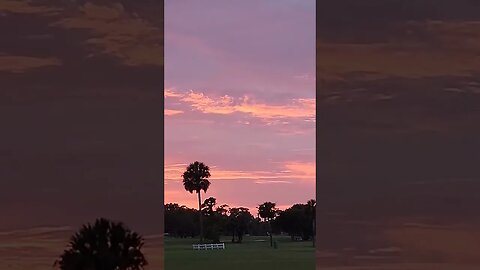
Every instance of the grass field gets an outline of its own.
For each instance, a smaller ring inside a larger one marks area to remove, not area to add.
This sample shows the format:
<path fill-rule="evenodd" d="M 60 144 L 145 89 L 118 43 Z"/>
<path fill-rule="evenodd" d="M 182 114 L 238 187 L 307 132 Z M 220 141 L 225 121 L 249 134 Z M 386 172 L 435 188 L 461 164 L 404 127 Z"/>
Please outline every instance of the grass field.
<path fill-rule="evenodd" d="M 277 236 L 274 238 L 278 244 L 278 249 L 271 248 L 269 242 L 268 237 L 246 237 L 241 244 L 235 244 L 230 242 L 230 238 L 222 239 L 226 246 L 226 250 L 192 250 L 192 244 L 198 242 L 198 239 L 185 239 L 165 238 L 165 270 L 196 270 L 200 269 L 211 270 L 283 270 L 291 269 L 298 270 L 315 270 L 315 250 L 310 241 L 304 242 L 292 242 L 289 237 L 283 237 Z"/>

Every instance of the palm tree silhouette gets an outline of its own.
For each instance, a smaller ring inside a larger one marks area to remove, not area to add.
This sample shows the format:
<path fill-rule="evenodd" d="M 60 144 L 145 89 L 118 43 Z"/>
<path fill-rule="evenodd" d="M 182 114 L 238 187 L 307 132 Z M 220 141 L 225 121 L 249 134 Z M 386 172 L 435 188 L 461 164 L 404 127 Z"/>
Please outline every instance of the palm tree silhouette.
<path fill-rule="evenodd" d="M 271 221 L 274 219 L 278 211 L 276 207 L 276 203 L 272 202 L 265 202 L 257 207 L 259 216 L 269 223 L 269 225 L 270 245 L 273 246 L 273 242 L 272 229 Z"/>
<path fill-rule="evenodd" d="M 183 183 L 184 187 L 188 192 L 192 193 L 195 191 L 198 195 L 199 216 L 200 224 L 200 242 L 203 242 L 203 225 L 202 221 L 201 200 L 201 196 L 200 192 L 202 189 L 205 193 L 207 191 L 210 185 L 208 178 L 211 176 L 209 171 L 209 167 L 205 165 L 205 164 L 201 162 L 196 161 L 190 164 L 186 169 L 182 176 L 183 178 Z"/>
<path fill-rule="evenodd" d="M 95 270 L 99 269 L 106 270 L 141 270 L 148 264 L 141 250 L 143 244 L 143 238 L 138 234 L 128 229 L 121 223 L 116 223 L 103 218 L 96 220 L 94 224 L 83 225 L 81 229 L 72 236 L 69 244 L 69 248 L 65 250 L 58 260 L 54 262 L 54 266 L 59 266 L 61 270 Z"/>

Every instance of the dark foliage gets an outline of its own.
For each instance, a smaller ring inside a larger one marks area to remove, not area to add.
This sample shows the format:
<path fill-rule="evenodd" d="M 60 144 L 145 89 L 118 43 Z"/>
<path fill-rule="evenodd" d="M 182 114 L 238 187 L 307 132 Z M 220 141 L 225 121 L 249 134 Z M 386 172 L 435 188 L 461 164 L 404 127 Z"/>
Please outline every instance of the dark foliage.
<path fill-rule="evenodd" d="M 165 216 L 165 232 L 169 233 L 169 235 L 176 237 L 184 238 L 189 237 L 195 237 L 199 235 L 198 214 L 198 210 L 189 208 L 185 206 L 181 206 L 171 203 L 173 204 L 166 204 L 165 207 L 164 218 Z"/>
<path fill-rule="evenodd" d="M 308 204 L 296 204 L 289 208 L 285 210 L 280 212 L 279 216 L 274 220 L 275 225 L 279 227 L 283 231 L 289 234 L 293 238 L 299 235 L 304 241 L 312 238 L 314 233 L 312 224 L 314 224 L 314 216 L 315 206 L 312 206 Z"/>
<path fill-rule="evenodd" d="M 71 238 L 69 246 L 55 263 L 55 266 L 59 266 L 63 270 L 141 270 L 148 264 L 141 250 L 143 244 L 143 238 L 138 234 L 131 231 L 122 224 L 113 222 L 106 219 L 101 218 L 96 220 L 94 224 L 89 224 L 85 225 L 76 233 Z"/>
<path fill-rule="evenodd" d="M 277 209 L 274 203 L 268 202 L 263 204 L 258 207 L 259 211 L 257 219 L 253 217 L 248 208 L 241 207 L 231 208 L 226 204 L 218 206 L 215 198 L 211 197 L 205 200 L 201 206 L 201 211 L 205 227 L 204 235 L 206 239 L 212 242 L 218 242 L 221 236 L 231 235 L 233 243 L 241 243 L 245 234 L 264 236 L 268 234 L 272 234 L 288 233 L 292 238 L 300 237 L 304 240 L 312 239 L 314 235 L 314 229 L 315 211 L 316 207 L 315 200 L 311 200 L 304 204 L 296 204 L 289 208 L 283 211 Z M 174 237 L 194 237 L 199 234 L 198 227 L 198 210 L 189 208 L 175 204 L 167 204 L 165 207 L 165 232 Z"/>

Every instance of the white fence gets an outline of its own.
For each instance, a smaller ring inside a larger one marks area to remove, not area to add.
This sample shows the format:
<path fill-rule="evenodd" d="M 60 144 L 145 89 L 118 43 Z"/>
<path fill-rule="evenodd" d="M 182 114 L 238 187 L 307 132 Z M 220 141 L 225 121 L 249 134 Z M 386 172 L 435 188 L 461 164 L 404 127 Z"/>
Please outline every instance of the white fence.
<path fill-rule="evenodd" d="M 216 244 L 193 244 L 193 250 L 206 250 L 221 249 L 225 249 L 225 243 L 218 243 Z"/>

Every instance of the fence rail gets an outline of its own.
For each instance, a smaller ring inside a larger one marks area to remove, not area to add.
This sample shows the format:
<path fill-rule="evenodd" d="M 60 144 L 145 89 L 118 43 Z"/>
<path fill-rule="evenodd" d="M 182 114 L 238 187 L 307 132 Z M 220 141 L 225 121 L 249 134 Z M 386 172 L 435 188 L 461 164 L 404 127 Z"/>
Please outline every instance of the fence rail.
<path fill-rule="evenodd" d="M 225 243 L 219 243 L 215 244 L 193 244 L 192 246 L 194 250 L 208 250 L 221 249 L 225 249 Z"/>

